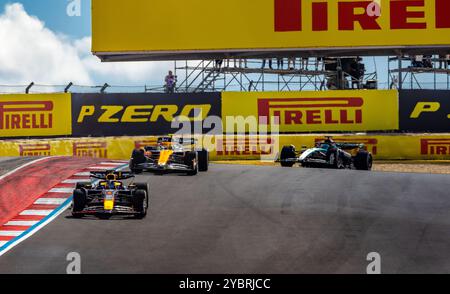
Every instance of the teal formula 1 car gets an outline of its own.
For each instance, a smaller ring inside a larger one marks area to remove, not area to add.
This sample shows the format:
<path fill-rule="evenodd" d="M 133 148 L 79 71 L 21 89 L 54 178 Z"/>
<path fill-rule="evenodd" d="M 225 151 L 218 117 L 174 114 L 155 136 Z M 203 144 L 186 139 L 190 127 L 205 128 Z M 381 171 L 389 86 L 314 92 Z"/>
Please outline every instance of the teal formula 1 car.
<path fill-rule="evenodd" d="M 373 158 L 371 153 L 367 151 L 364 144 L 358 143 L 336 143 L 331 138 L 327 138 L 325 141 L 317 143 L 315 147 L 309 149 L 305 148 L 302 152 L 297 152 L 295 146 L 292 145 L 283 147 L 278 160 L 277 161 L 284 167 L 293 167 L 297 162 L 303 167 L 310 167 L 327 168 L 342 169 L 347 168 L 361 170 L 372 170 Z"/>

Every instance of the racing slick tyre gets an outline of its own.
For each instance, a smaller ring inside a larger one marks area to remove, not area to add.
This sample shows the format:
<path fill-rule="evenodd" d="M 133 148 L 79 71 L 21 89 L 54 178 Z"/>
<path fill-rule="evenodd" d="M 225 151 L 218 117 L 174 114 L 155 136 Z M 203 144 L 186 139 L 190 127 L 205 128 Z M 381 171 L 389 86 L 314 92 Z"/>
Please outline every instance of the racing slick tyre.
<path fill-rule="evenodd" d="M 145 191 L 147 196 L 146 199 L 146 205 L 148 211 L 149 206 L 150 190 L 149 185 L 146 183 L 136 183 L 135 185 L 137 190 L 141 190 Z"/>
<path fill-rule="evenodd" d="M 284 148 L 283 146 L 280 156 L 281 167 L 287 167 L 291 168 L 294 166 L 295 162 L 287 162 L 284 160 L 291 159 L 295 159 L 296 157 L 296 153 L 295 146 L 285 146 Z"/>
<path fill-rule="evenodd" d="M 203 149 L 204 150 L 198 151 L 197 157 L 198 155 L 198 170 L 201 172 L 207 172 L 209 168 L 209 155 L 208 151 Z"/>
<path fill-rule="evenodd" d="M 135 192 L 133 203 L 134 208 L 137 213 L 135 215 L 136 218 L 141 219 L 145 218 L 147 214 L 148 206 L 148 195 L 146 191 L 140 189 Z"/>
<path fill-rule="evenodd" d="M 76 182 L 76 187 L 77 191 L 79 188 L 80 190 L 86 188 L 90 187 L 91 185 L 91 183 L 89 182 L 78 182 L 77 184 Z"/>
<path fill-rule="evenodd" d="M 358 170 L 363 170 L 370 171 L 372 168 L 373 162 L 373 158 L 372 156 L 369 152 L 365 151 L 359 151 L 355 157 L 354 160 L 354 167 Z"/>
<path fill-rule="evenodd" d="M 81 189 L 77 189 L 74 191 L 73 198 L 72 216 L 76 218 L 81 218 L 85 215 L 80 213 L 78 212 L 82 212 L 85 209 L 87 202 L 86 192 Z"/>
<path fill-rule="evenodd" d="M 131 161 L 130 159 L 129 167 L 130 171 L 136 174 L 142 173 L 143 170 L 135 167 L 139 164 L 145 163 L 146 161 L 145 154 L 144 150 L 140 149 L 135 149 L 132 154 Z"/>
<path fill-rule="evenodd" d="M 187 175 L 192 176 L 193 176 L 197 175 L 199 170 L 198 161 L 197 152 L 189 152 L 186 154 L 185 163 L 190 169 L 187 173 Z"/>
<path fill-rule="evenodd" d="M 136 186 L 136 190 L 144 190 L 147 194 L 148 196 L 149 194 L 149 185 L 146 183 L 135 183 L 134 185 Z"/>

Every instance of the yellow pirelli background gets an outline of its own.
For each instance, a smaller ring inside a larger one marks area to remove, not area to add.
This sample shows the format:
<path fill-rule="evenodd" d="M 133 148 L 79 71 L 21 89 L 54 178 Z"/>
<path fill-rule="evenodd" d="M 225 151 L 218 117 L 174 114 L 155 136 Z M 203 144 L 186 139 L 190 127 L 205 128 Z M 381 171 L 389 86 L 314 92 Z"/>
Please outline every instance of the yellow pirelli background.
<path fill-rule="evenodd" d="M 177 52 L 212 51 L 305 48 L 379 47 L 450 45 L 450 4 L 448 0 L 405 1 L 391 0 L 364 1 L 344 0 L 330 0 L 326 1 L 308 0 L 185 0 L 171 1 L 157 0 L 92 0 L 93 52 Z"/>
<path fill-rule="evenodd" d="M 26 95 L 20 94 L 12 95 L 0 95 L 0 137 L 54 136 L 71 135 L 72 131 L 71 94 L 30 94 Z"/>
<path fill-rule="evenodd" d="M 142 148 L 156 142 L 156 137 L 113 137 L 92 139 L 88 138 L 51 140 L 22 140 L 0 141 L 0 156 L 71 156 L 105 158 L 117 160 L 128 160 L 134 148 Z M 434 135 L 422 135 L 334 135 L 334 141 L 342 142 L 364 143 L 369 151 L 374 155 L 375 160 L 393 160 L 400 159 L 423 160 L 450 160 L 450 134 Z M 210 152 L 210 160 L 274 160 L 283 146 L 288 145 L 295 145 L 299 151 L 304 146 L 313 147 L 315 143 L 324 139 L 324 135 L 283 135 L 271 137 L 261 136 L 223 136 L 211 137 L 207 136 L 198 138 Z"/>
<path fill-rule="evenodd" d="M 271 130 L 275 127 L 281 133 L 297 133 L 329 131 L 362 131 L 399 130 L 399 101 L 398 92 L 394 90 L 369 91 L 365 90 L 356 91 L 313 91 L 291 92 L 222 92 L 222 116 L 224 123 L 224 132 L 228 134 L 251 132 L 258 133 L 254 122 L 250 117 L 264 119 L 259 122 L 258 129 L 266 129 Z M 240 116 L 248 119 L 245 129 L 237 129 Z M 273 118 L 278 118 L 278 122 L 273 120 Z"/>

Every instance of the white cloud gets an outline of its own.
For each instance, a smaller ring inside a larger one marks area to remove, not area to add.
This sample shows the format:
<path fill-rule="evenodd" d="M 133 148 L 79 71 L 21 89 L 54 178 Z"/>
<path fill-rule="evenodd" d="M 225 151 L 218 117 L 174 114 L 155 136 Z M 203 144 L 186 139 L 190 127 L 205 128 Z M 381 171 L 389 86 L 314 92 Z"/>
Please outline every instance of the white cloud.
<path fill-rule="evenodd" d="M 91 54 L 91 38 L 89 37 L 73 41 L 63 35 L 57 34 L 46 28 L 44 23 L 37 18 L 29 15 L 21 4 L 15 3 L 5 5 L 5 12 L 0 15 L 0 72 L 0 84 L 27 84 L 32 81 L 39 84 L 64 85 L 71 81 L 81 85 L 98 85 L 106 82 L 113 85 L 127 85 L 162 84 L 163 78 L 167 70 L 174 66 L 171 62 L 118 63 L 101 63 L 99 59 Z"/>
<path fill-rule="evenodd" d="M 74 45 L 82 61 L 84 68 L 93 76 L 98 80 L 102 82 L 104 81 L 110 83 L 114 81 L 116 85 L 130 84 L 141 85 L 152 83 L 155 85 L 155 83 L 162 84 L 164 76 L 169 69 L 173 68 L 173 62 L 133 62 L 111 63 L 101 63 L 99 59 L 91 54 L 91 37 L 87 37 L 76 41 L 75 40 Z"/>

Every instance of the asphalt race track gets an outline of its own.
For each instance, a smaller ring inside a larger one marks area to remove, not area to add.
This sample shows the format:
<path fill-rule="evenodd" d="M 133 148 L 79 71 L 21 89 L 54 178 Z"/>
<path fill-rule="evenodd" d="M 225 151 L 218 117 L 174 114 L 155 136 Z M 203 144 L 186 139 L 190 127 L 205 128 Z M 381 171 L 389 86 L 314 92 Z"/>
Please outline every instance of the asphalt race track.
<path fill-rule="evenodd" d="M 138 181 L 148 181 L 151 185 L 151 212 L 145 220 L 123 219 L 99 220 L 95 219 L 71 220 L 69 211 L 0 258 L 0 273 L 65 273 L 67 264 L 66 256 L 70 251 L 82 254 L 82 273 L 332 273 L 366 273 L 368 252 L 377 252 L 381 254 L 382 273 L 450 273 L 450 175 L 405 174 L 264 167 L 228 165 L 212 165 L 210 172 L 194 177 L 172 175 L 166 176 L 139 176 Z"/>
<path fill-rule="evenodd" d="M 18 167 L 32 161 L 38 159 L 35 157 L 0 157 L 0 176 L 1 176 Z"/>

